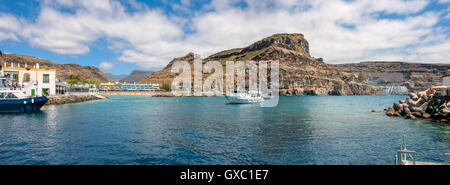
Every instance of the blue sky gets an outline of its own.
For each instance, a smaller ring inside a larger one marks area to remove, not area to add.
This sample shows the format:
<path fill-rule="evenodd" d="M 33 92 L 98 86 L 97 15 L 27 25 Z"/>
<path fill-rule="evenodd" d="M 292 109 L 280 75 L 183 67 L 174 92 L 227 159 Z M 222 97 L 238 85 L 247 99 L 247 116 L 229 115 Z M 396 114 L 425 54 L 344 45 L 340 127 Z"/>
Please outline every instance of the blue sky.
<path fill-rule="evenodd" d="M 172 58 L 182 56 L 192 51 L 205 57 L 221 50 L 245 46 L 275 33 L 303 33 L 309 42 L 312 56 L 321 57 L 328 63 L 341 63 L 374 60 L 396 60 L 412 62 L 450 63 L 450 0 L 380 0 L 376 1 L 362 0 L 286 0 L 282 1 L 268 0 L 173 0 L 151 1 L 129 0 L 58 0 L 28 1 L 0 0 L 0 49 L 8 53 L 14 53 L 39 57 L 58 63 L 72 63 L 98 66 L 105 72 L 117 74 L 129 74 L 133 69 L 156 70 L 165 66 Z"/>

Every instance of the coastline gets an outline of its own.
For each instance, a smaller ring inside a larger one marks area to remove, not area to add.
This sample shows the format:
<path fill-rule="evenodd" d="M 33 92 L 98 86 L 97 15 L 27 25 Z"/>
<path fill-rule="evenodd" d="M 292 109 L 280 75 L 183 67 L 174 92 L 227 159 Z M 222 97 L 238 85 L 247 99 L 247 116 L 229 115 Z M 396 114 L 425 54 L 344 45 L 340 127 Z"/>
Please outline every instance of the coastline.
<path fill-rule="evenodd" d="M 124 95 L 122 96 L 131 95 L 143 96 L 162 97 L 174 97 L 174 96 L 171 92 L 163 91 L 104 91 L 97 93 L 102 96 L 107 96 L 114 95 L 112 96 L 119 95 Z"/>
<path fill-rule="evenodd" d="M 103 96 L 92 94 L 76 94 L 74 95 L 65 95 L 47 96 L 48 100 L 46 104 L 43 106 L 52 105 L 57 105 L 70 104 L 84 102 L 102 99 L 108 99 L 108 98 Z"/>
<path fill-rule="evenodd" d="M 115 95 L 113 96 L 119 95 L 119 96 L 123 95 L 125 96 L 130 95 L 135 96 L 133 95 L 142 96 L 163 97 L 176 97 L 171 92 L 167 91 L 102 91 L 97 94 L 104 96 L 106 96 Z M 378 93 L 368 94 L 359 94 L 355 95 L 351 94 L 345 95 L 302 95 L 298 94 L 296 95 L 288 94 L 284 94 L 280 93 L 279 96 L 289 96 L 287 97 L 294 96 L 408 96 L 408 94 L 382 94 Z M 208 97 L 206 96 L 196 96 L 193 95 L 189 96 L 178 96 L 181 97 Z"/>

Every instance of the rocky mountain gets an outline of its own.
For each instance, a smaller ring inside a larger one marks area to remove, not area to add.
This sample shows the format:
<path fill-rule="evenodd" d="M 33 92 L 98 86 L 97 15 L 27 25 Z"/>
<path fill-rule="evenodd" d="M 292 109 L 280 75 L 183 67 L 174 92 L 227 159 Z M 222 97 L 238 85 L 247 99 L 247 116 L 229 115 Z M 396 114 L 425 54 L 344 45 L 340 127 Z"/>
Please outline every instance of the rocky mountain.
<path fill-rule="evenodd" d="M 153 71 L 147 71 L 137 70 L 133 70 L 130 75 L 124 77 L 118 80 L 121 82 L 133 83 L 136 82 L 136 83 L 138 82 L 145 77 L 149 75 L 153 74 Z"/>
<path fill-rule="evenodd" d="M 31 56 L 22 55 L 14 54 L 4 54 L 1 60 L 1 65 L 4 65 L 5 61 L 7 64 L 7 66 L 10 66 L 12 62 L 15 65 L 19 65 L 23 68 L 27 63 L 27 66 L 33 66 L 37 63 L 39 63 L 40 68 L 52 68 L 57 70 L 56 74 L 58 79 L 61 81 L 65 81 L 65 80 L 70 78 L 70 76 L 79 76 L 80 78 L 92 80 L 97 80 L 101 82 L 112 82 L 117 81 L 108 75 L 104 73 L 98 68 L 94 66 L 82 66 L 75 64 L 59 64 L 53 63 L 47 60 Z"/>
<path fill-rule="evenodd" d="M 365 83 L 363 78 L 356 74 L 348 73 L 341 70 L 335 66 L 324 63 L 322 59 L 311 57 L 309 51 L 309 44 L 302 34 L 276 34 L 256 42 L 246 47 L 227 50 L 212 55 L 204 59 L 204 62 L 215 60 L 220 61 L 224 66 L 226 61 L 245 61 L 252 60 L 256 62 L 263 60 L 278 60 L 280 69 L 280 94 L 285 95 L 349 95 L 372 94 L 374 91 L 369 84 Z M 143 83 L 158 83 L 162 84 L 167 83 L 169 84 L 176 75 L 170 72 L 172 64 L 176 61 L 183 60 L 193 64 L 194 53 L 190 53 L 186 56 L 173 59 L 164 69 L 146 77 L 140 81 Z"/>
<path fill-rule="evenodd" d="M 338 68 L 346 72 L 358 74 L 367 80 L 367 81 L 375 86 L 400 87 L 406 87 L 409 92 L 416 92 L 425 90 L 433 85 L 436 86 L 442 85 L 442 76 L 450 73 L 450 60 L 448 64 L 432 64 L 418 63 L 396 62 L 374 61 L 370 62 L 365 62 L 334 65 Z"/>
<path fill-rule="evenodd" d="M 128 76 L 129 75 L 124 74 L 118 75 L 110 73 L 106 73 L 106 74 L 117 81 L 119 81 L 124 78 Z"/>

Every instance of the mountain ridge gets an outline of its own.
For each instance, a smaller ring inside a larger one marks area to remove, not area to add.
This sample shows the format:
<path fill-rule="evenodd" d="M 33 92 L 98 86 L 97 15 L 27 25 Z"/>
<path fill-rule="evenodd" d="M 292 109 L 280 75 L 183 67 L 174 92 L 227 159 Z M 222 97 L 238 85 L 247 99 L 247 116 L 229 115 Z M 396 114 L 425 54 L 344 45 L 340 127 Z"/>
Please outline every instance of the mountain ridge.
<path fill-rule="evenodd" d="M 285 95 L 346 95 L 373 94 L 374 92 L 370 85 L 361 80 L 357 75 L 345 72 L 332 65 L 324 63 L 322 58 L 315 58 L 310 56 L 309 51 L 309 44 L 303 34 L 295 33 L 291 34 L 286 33 L 276 34 L 258 41 L 244 48 L 237 48 L 221 51 L 205 58 L 204 62 L 215 60 L 220 61 L 224 66 L 226 61 L 247 61 L 251 60 L 257 62 L 264 60 L 280 60 L 280 94 Z M 170 67 L 175 61 L 186 60 L 192 65 L 193 57 L 193 52 L 187 55 L 173 59 L 164 69 L 144 78 L 140 83 L 170 83 L 172 79 L 177 75 L 170 73 Z"/>
<path fill-rule="evenodd" d="M 131 83 L 138 82 L 143 78 L 154 73 L 154 71 L 135 70 L 134 70 L 130 73 L 130 74 L 120 79 L 119 81 L 124 82 Z"/>

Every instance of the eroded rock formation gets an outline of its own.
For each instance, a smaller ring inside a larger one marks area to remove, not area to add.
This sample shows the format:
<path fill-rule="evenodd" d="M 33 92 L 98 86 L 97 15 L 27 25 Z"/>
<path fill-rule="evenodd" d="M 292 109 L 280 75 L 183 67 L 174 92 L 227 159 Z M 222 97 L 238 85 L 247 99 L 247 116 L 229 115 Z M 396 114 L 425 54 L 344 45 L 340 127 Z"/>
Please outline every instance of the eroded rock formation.
<path fill-rule="evenodd" d="M 309 51 L 309 44 L 302 34 L 276 34 L 256 42 L 247 47 L 227 50 L 214 54 L 204 59 L 204 62 L 215 60 L 223 64 L 225 70 L 225 65 L 226 61 L 254 61 L 258 64 L 259 61 L 266 60 L 278 60 L 280 69 L 280 95 L 356 95 L 373 94 L 375 90 L 361 78 L 357 74 L 347 73 L 332 65 L 324 63 L 323 59 L 311 57 Z M 194 56 L 193 52 L 188 55 L 172 60 L 163 70 L 156 72 L 140 81 L 142 83 L 170 83 L 176 75 L 170 72 L 173 62 L 183 60 L 189 62 L 192 66 Z"/>

